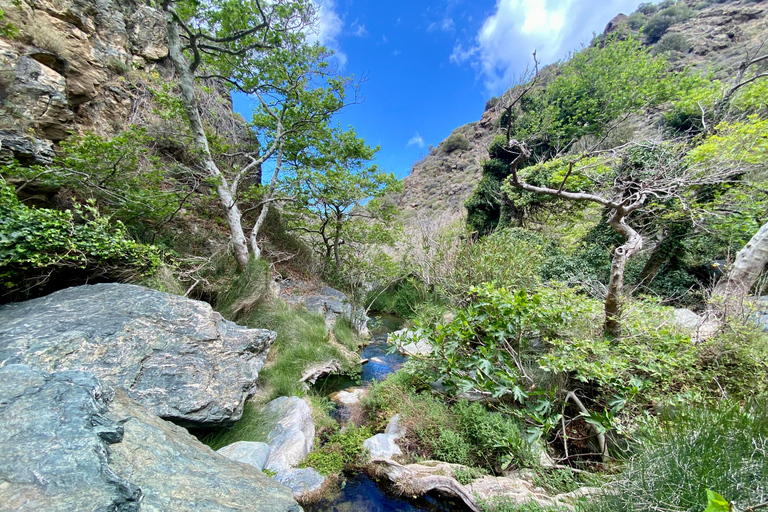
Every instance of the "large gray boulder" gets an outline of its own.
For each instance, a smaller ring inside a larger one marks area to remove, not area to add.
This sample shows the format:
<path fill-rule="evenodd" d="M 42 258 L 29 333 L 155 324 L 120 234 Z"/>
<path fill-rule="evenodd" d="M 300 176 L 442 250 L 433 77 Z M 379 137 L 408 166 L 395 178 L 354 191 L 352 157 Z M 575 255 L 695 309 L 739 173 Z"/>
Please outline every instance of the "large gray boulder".
<path fill-rule="evenodd" d="M 28 364 L 48 371 L 77 370 L 93 372 L 106 384 L 126 389 L 129 395 L 157 415 L 185 426 L 207 426 L 236 421 L 241 417 L 245 400 L 254 392 L 257 378 L 276 334 L 272 331 L 242 327 L 224 319 L 206 303 L 127 284 L 97 284 L 65 289 L 42 298 L 0 306 L 0 366 L 17 363 Z"/>
<path fill-rule="evenodd" d="M 277 472 L 294 467 L 310 453 L 313 447 L 315 431 L 315 427 L 311 417 L 311 412 L 308 405 L 301 399 L 297 397 L 280 397 L 265 405 L 262 411 L 262 415 L 266 422 L 270 424 L 271 428 L 264 441 L 271 447 L 265 469 Z"/>
<path fill-rule="evenodd" d="M 289 490 L 247 465 L 228 460 L 203 445 L 179 426 L 161 419 L 146 410 L 119 389 L 114 391 L 102 386 L 93 374 L 70 371 L 51 374 L 25 365 L 8 365 L 0 370 L 0 511 L 66 512 L 74 510 L 100 512 L 169 511 L 203 511 L 258 510 L 264 512 L 301 512 Z"/>

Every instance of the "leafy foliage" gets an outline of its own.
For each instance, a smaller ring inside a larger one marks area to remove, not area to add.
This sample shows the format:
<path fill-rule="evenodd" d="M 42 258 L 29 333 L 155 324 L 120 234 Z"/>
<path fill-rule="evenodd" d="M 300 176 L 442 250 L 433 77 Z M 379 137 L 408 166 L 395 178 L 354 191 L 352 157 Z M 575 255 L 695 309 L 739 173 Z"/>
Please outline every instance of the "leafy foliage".
<path fill-rule="evenodd" d="M 470 143 L 463 134 L 456 132 L 458 133 L 453 133 L 446 138 L 441 147 L 442 152 L 447 155 L 452 153 L 456 151 L 465 151 L 471 148 L 471 144 Z"/>
<path fill-rule="evenodd" d="M 102 279 L 120 279 L 124 277 L 151 274 L 162 262 L 162 255 L 156 247 L 140 244 L 132 240 L 120 222 L 112 222 L 109 217 L 102 217 L 94 206 L 74 206 L 72 210 L 60 211 L 41 208 L 30 208 L 19 202 L 13 188 L 3 184 L 0 188 L 0 272 L 7 292 L 24 292 L 25 288 L 43 285 L 52 275 L 66 272 L 79 273 Z"/>

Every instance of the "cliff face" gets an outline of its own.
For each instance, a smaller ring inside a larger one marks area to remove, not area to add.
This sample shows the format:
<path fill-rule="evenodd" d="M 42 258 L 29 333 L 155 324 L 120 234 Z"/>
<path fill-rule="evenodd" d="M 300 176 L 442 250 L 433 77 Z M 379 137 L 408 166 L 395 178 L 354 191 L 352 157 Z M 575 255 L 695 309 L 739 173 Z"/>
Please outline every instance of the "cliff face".
<path fill-rule="evenodd" d="M 122 75 L 134 70 L 145 72 L 162 67 L 167 51 L 164 16 L 161 12 L 135 0 L 22 0 L 17 6 L 4 0 L 0 3 L 6 16 L 5 24 L 14 26 L 9 36 L 0 38 L 0 127 L 0 142 L 21 158 L 42 163 L 50 159 L 50 144 L 64 139 L 70 134 L 88 130 L 106 134 L 123 127 L 130 118 L 136 95 Z"/>
<path fill-rule="evenodd" d="M 671 57 L 674 68 L 679 69 L 690 66 L 697 70 L 712 70 L 717 78 L 726 79 L 733 75 L 739 63 L 750 49 L 754 51 L 768 36 L 766 21 L 768 2 L 745 0 L 716 3 L 703 7 L 699 1 L 687 0 L 682 3 L 690 9 L 690 18 L 674 22 L 666 30 L 662 39 L 655 43 L 655 51 L 661 51 L 671 41 L 676 41 Z M 395 200 L 406 220 L 416 217 L 446 216 L 456 218 L 466 214 L 464 204 L 479 182 L 482 172 L 482 163 L 488 159 L 487 147 L 496 135 L 504 99 L 504 94 L 500 100 L 496 98 L 489 101 L 480 120 L 457 128 L 452 134 L 461 134 L 470 142 L 468 150 L 444 151 L 445 141 L 432 150 L 423 160 L 414 165 L 411 175 L 404 179 L 404 190 Z M 633 28 L 644 21 L 637 15 L 630 17 L 620 14 L 607 25 L 604 33 L 619 31 L 638 31 Z"/>

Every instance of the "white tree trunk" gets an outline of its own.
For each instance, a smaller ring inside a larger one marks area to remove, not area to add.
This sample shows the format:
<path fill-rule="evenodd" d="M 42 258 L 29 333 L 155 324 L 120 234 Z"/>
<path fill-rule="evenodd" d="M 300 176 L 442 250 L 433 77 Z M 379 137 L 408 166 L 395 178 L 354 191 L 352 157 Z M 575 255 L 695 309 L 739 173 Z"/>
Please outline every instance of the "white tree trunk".
<path fill-rule="evenodd" d="M 713 295 L 715 306 L 725 313 L 735 313 L 741 306 L 768 262 L 768 222 L 762 226 L 750 240 L 739 252 L 728 274 L 719 281 L 715 288 Z"/>
<path fill-rule="evenodd" d="M 198 103 L 194 88 L 194 77 L 187 61 L 183 54 L 177 24 L 171 12 L 166 12 L 167 31 L 169 42 L 169 54 L 178 75 L 182 101 L 193 136 L 194 145 L 209 176 L 215 179 L 217 196 L 224 212 L 229 229 L 235 258 L 239 267 L 243 268 L 247 265 L 249 257 L 246 239 L 242 226 L 241 214 L 227 183 L 226 179 L 216 164 L 212 157 L 199 112 Z"/>
<path fill-rule="evenodd" d="M 642 249 L 643 243 L 642 236 L 636 231 L 626 224 L 626 212 L 618 207 L 607 222 L 614 230 L 626 237 L 626 242 L 615 249 L 612 260 L 610 278 L 605 301 L 605 316 L 604 331 L 612 336 L 617 337 L 621 335 L 621 308 L 623 300 L 623 294 L 625 270 L 627 262 L 631 257 Z"/>

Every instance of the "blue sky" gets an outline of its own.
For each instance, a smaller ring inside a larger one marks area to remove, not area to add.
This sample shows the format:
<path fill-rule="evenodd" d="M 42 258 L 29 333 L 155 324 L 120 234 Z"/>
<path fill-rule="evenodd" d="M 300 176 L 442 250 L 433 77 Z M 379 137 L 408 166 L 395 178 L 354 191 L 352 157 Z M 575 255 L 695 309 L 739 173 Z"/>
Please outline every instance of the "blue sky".
<path fill-rule="evenodd" d="M 428 152 L 428 146 L 440 143 L 455 127 L 480 119 L 486 100 L 508 89 L 531 63 L 534 49 L 543 65 L 558 60 L 590 41 L 594 32 L 601 33 L 608 22 L 618 13 L 630 14 L 641 1 L 633 0 L 429 0 L 318 0 L 320 17 L 315 38 L 336 52 L 337 64 L 345 73 L 367 78 L 362 87 L 363 102 L 346 108 L 337 118 L 343 126 L 351 125 L 369 144 L 381 147 L 375 163 L 401 178 L 408 175 L 414 162 Z M 249 120 L 249 101 L 236 98 L 235 108 Z"/>

